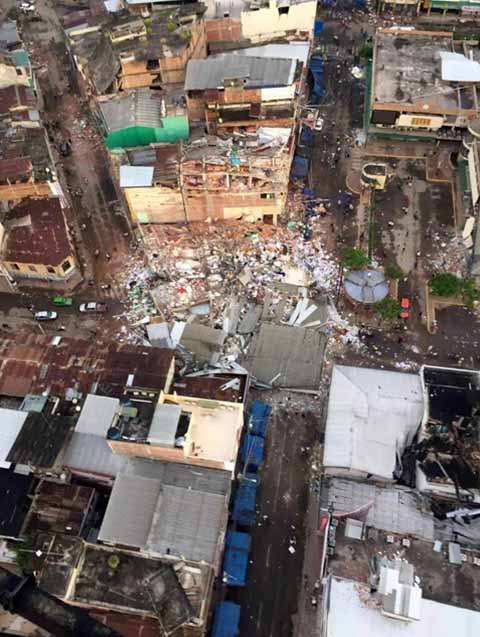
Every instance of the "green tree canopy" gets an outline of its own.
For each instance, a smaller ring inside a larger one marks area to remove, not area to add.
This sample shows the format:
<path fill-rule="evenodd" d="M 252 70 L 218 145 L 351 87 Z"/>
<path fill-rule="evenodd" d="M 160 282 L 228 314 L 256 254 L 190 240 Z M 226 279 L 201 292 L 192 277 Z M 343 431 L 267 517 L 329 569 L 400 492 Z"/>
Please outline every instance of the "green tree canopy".
<path fill-rule="evenodd" d="M 361 270 L 366 267 L 369 263 L 369 259 L 362 250 L 352 247 L 344 250 L 343 256 L 342 263 L 345 268 L 349 270 Z"/>
<path fill-rule="evenodd" d="M 375 308 L 382 318 L 387 321 L 391 321 L 397 319 L 401 310 L 400 304 L 397 300 L 390 297 L 387 297 L 375 304 Z"/>
<path fill-rule="evenodd" d="M 402 271 L 396 263 L 392 262 L 392 263 L 387 264 L 385 268 L 385 275 L 388 279 L 392 280 L 396 280 L 401 279 L 404 275 L 403 271 Z"/>
<path fill-rule="evenodd" d="M 460 295 L 463 289 L 463 281 L 454 274 L 446 272 L 447 273 L 439 273 L 434 275 L 429 282 L 429 286 L 433 294 L 443 297 L 452 297 Z"/>

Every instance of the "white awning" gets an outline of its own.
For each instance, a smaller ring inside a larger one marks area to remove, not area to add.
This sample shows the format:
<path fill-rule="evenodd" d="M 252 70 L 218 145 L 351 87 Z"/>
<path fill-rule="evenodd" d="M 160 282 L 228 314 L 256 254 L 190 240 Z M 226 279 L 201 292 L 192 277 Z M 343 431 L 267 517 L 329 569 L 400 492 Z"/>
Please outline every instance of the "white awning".
<path fill-rule="evenodd" d="M 467 58 L 462 54 L 450 52 L 440 52 L 441 62 L 441 74 L 442 80 L 454 82 L 480 82 L 480 64 Z"/>

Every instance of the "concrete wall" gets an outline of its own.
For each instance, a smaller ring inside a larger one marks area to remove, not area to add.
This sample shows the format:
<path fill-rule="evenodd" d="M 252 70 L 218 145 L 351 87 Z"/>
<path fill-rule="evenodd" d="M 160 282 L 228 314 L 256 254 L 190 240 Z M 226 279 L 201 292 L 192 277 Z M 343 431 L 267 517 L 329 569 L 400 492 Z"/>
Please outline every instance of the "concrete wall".
<path fill-rule="evenodd" d="M 291 32 L 305 31 L 312 35 L 313 31 L 317 5 L 316 1 L 305 2 L 300 4 L 290 5 L 287 14 L 280 13 L 281 9 L 277 8 L 275 0 L 270 0 L 270 7 L 262 8 L 256 11 L 242 12 L 241 17 L 242 36 L 255 42 L 266 41 L 275 37 Z"/>

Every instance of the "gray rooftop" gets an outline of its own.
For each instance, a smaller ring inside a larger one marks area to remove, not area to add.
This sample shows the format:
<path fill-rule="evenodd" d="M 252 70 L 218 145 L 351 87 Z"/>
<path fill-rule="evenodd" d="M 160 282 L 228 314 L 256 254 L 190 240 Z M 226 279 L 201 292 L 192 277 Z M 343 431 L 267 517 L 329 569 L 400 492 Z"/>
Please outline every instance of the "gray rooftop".
<path fill-rule="evenodd" d="M 82 472 L 103 475 L 110 477 L 114 477 L 125 464 L 127 460 L 125 456 L 114 454 L 104 437 L 93 434 L 74 432 L 63 458 L 62 463 L 65 467 Z"/>
<path fill-rule="evenodd" d="M 210 58 L 203 60 L 192 60 L 188 61 L 185 83 L 185 90 L 199 90 L 223 88 L 226 81 L 230 79 L 244 79 L 244 88 L 261 88 L 287 86 L 293 82 L 296 65 L 296 60 L 279 58 L 255 57 L 244 57 L 233 54 L 226 54 L 219 58 Z"/>
<path fill-rule="evenodd" d="M 434 541 L 434 519 L 433 514 L 425 499 L 417 492 L 404 487 L 392 486 L 384 487 L 369 483 L 335 478 L 326 480 L 322 486 L 322 492 L 321 505 L 325 508 L 331 508 L 333 515 L 344 516 L 348 514 L 352 517 L 364 520 L 367 526 L 373 527 L 387 532 L 403 535 L 411 535 L 421 540 Z"/>
<path fill-rule="evenodd" d="M 316 330 L 299 327 L 282 326 L 270 324 L 262 324 L 259 332 L 253 337 L 244 363 L 249 372 L 261 382 L 280 387 L 318 389 L 321 375 L 321 364 L 325 343 L 325 336 Z"/>
<path fill-rule="evenodd" d="M 120 71 L 120 63 L 117 56 L 114 51 L 110 40 L 103 32 L 95 32 L 81 35 L 72 45 L 74 55 L 79 59 L 86 70 L 86 74 L 94 86 L 97 93 L 102 94 L 108 90 L 114 81 L 118 72 Z"/>
<path fill-rule="evenodd" d="M 392 30 L 388 31 L 378 30 L 375 39 L 375 62 L 373 84 L 373 101 L 382 104 L 394 104 L 417 105 L 421 112 L 426 114 L 443 112 L 443 109 L 459 109 L 459 97 L 457 93 L 457 87 L 441 79 L 440 51 L 452 51 L 453 42 L 451 36 L 432 34 L 425 32 L 412 33 Z"/>
<path fill-rule="evenodd" d="M 147 88 L 143 88 L 134 90 L 128 93 L 121 94 L 104 101 L 99 101 L 98 103 L 105 121 L 110 132 L 136 126 L 141 126 L 153 128 L 162 126 L 161 121 L 162 100 L 156 93 Z"/>
<path fill-rule="evenodd" d="M 99 535 L 100 541 L 143 549 L 154 555 L 160 556 L 171 554 L 184 559 L 212 563 L 215 558 L 220 535 L 225 527 L 228 515 L 228 500 L 230 489 L 230 475 L 226 472 L 178 464 L 136 459 L 130 459 L 115 482 Z"/>
<path fill-rule="evenodd" d="M 148 435 L 147 441 L 151 444 L 173 447 L 175 442 L 175 436 L 180 418 L 181 414 L 181 407 L 178 405 L 161 403 L 156 406 Z"/>
<path fill-rule="evenodd" d="M 105 437 L 109 429 L 113 425 L 116 415 L 119 410 L 120 401 L 116 398 L 101 396 L 93 394 L 88 394 L 84 403 L 78 420 L 75 429 L 77 433 L 92 434 Z"/>
<path fill-rule="evenodd" d="M 155 479 L 131 475 L 120 474 L 116 478 L 107 509 L 98 537 L 101 542 L 124 545 L 141 549 L 145 546 L 149 533 L 160 492 L 161 482 Z"/>
<path fill-rule="evenodd" d="M 6 48 L 13 44 L 20 43 L 21 41 L 17 27 L 17 23 L 14 21 L 5 21 L 0 24 L 0 48 Z"/>

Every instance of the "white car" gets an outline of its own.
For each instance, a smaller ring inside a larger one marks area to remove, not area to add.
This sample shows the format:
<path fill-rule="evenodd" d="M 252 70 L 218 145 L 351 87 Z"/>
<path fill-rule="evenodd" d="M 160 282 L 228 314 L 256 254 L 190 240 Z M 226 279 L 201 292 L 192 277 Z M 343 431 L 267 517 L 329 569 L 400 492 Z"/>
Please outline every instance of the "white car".
<path fill-rule="evenodd" d="M 79 311 L 82 313 L 86 313 L 90 312 L 95 313 L 103 313 L 107 311 L 107 306 L 105 303 L 93 302 L 87 302 L 89 303 L 84 303 L 79 306 Z"/>
<path fill-rule="evenodd" d="M 53 320 L 57 319 L 58 315 L 57 312 L 51 311 L 40 311 L 35 313 L 34 318 L 38 321 L 46 321 Z"/>
<path fill-rule="evenodd" d="M 315 122 L 314 129 L 314 130 L 318 132 L 322 130 L 324 125 L 324 119 L 319 115 L 318 114 Z"/>
<path fill-rule="evenodd" d="M 26 2 L 22 2 L 20 5 L 20 9 L 21 11 L 26 13 L 30 12 L 34 12 L 36 9 L 34 4 L 32 3 Z"/>

